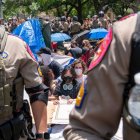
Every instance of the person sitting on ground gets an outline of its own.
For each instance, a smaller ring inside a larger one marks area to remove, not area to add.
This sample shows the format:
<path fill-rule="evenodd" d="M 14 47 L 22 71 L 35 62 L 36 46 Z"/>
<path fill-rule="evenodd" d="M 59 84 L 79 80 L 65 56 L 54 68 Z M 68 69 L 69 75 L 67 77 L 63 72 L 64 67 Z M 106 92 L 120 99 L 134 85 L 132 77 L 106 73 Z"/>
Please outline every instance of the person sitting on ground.
<path fill-rule="evenodd" d="M 75 40 L 71 41 L 71 48 L 75 48 L 80 46 L 79 45 L 76 41 L 73 41 Z"/>
<path fill-rule="evenodd" d="M 76 99 L 80 86 L 80 84 L 75 80 L 76 76 L 76 74 L 74 70 L 75 69 L 73 69 L 69 66 L 65 68 L 64 69 L 62 72 L 62 76 L 61 74 L 62 81 L 56 88 L 54 92 L 54 94 L 56 97 L 60 97 L 60 99 L 67 99 L 68 101 L 68 103 L 72 103 L 74 98 L 75 99 Z"/>
<path fill-rule="evenodd" d="M 71 46 L 67 48 L 66 49 L 65 53 L 66 55 L 71 56 L 76 59 L 80 58 L 82 55 L 82 49 L 81 49 L 76 41 L 71 41 Z"/>
<path fill-rule="evenodd" d="M 82 54 L 81 58 L 86 64 L 88 68 L 89 62 L 89 60 L 92 55 L 93 55 L 93 50 L 94 52 L 93 47 L 90 43 L 89 40 L 83 40 L 82 45 L 82 52 L 83 56 Z"/>
<path fill-rule="evenodd" d="M 48 87 L 49 87 L 50 90 L 49 97 L 50 100 L 55 99 L 55 97 L 53 95 L 56 85 L 56 83 L 54 79 L 54 75 L 52 70 L 47 66 L 42 66 L 40 67 L 42 74 L 42 79 L 44 84 Z"/>
<path fill-rule="evenodd" d="M 84 62 L 80 59 L 77 59 L 72 65 L 72 67 L 74 70 L 76 74 L 76 81 L 81 84 L 83 83 L 87 76 L 88 75 L 83 74 L 86 72 L 86 66 Z"/>
<path fill-rule="evenodd" d="M 38 56 L 38 60 L 41 66 L 42 65 L 46 65 L 47 66 L 53 71 L 55 78 L 56 79 L 60 76 L 63 69 L 62 67 L 57 61 L 53 60 L 52 56 L 51 55 L 51 50 L 48 48 L 42 48 L 37 52 Z"/>
<path fill-rule="evenodd" d="M 89 40 L 86 40 L 86 39 L 82 41 L 82 50 L 86 52 L 87 51 L 91 49 L 92 49 L 92 45 L 90 44 Z"/>

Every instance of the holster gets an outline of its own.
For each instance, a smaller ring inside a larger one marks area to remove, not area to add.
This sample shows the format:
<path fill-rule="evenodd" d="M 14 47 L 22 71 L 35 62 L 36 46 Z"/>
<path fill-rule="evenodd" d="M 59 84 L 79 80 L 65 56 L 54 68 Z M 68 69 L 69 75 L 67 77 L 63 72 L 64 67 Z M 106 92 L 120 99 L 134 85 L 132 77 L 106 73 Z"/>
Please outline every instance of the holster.
<path fill-rule="evenodd" d="M 12 132 L 10 123 L 6 123 L 8 124 L 5 124 L 1 126 L 0 127 L 0 139 L 3 140 L 11 140 L 12 136 Z"/>
<path fill-rule="evenodd" d="M 24 100 L 23 102 L 23 106 L 21 110 L 22 110 L 25 120 L 25 125 L 24 134 L 23 132 L 21 136 L 25 137 L 24 136 L 25 134 L 28 138 L 28 139 L 32 140 L 31 139 L 33 140 L 35 136 L 34 135 L 32 131 L 33 125 L 31 113 L 29 104 L 27 100 Z"/>
<path fill-rule="evenodd" d="M 0 140 L 19 140 L 21 133 L 25 128 L 25 123 L 23 122 L 25 122 L 23 114 L 19 115 L 18 117 L 14 118 L 0 126 Z"/>

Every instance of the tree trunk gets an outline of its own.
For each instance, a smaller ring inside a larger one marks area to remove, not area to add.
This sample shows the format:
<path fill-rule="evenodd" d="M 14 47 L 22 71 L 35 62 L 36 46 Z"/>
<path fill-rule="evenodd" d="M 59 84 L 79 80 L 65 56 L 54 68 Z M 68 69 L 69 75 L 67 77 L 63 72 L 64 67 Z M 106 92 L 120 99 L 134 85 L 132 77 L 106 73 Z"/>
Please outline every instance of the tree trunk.
<path fill-rule="evenodd" d="M 57 12 L 57 16 L 60 17 L 61 16 L 60 12 L 59 7 L 56 8 Z"/>
<path fill-rule="evenodd" d="M 96 12 L 98 15 L 98 13 L 101 9 L 100 4 L 98 1 L 99 0 L 93 0 L 93 4 Z"/>
<path fill-rule="evenodd" d="M 76 10 L 77 10 L 78 19 L 81 24 L 82 22 L 82 5 L 81 0 L 78 0 L 78 6 Z"/>

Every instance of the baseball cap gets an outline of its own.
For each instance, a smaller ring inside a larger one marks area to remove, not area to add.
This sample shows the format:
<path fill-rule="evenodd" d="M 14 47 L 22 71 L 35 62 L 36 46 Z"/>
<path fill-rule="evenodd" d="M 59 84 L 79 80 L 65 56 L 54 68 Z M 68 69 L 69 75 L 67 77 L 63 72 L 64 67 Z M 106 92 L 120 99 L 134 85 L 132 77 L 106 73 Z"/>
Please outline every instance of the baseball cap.
<path fill-rule="evenodd" d="M 46 54 L 51 55 L 51 50 L 48 48 L 42 48 L 36 53 L 38 54 L 42 54 L 42 53 Z"/>

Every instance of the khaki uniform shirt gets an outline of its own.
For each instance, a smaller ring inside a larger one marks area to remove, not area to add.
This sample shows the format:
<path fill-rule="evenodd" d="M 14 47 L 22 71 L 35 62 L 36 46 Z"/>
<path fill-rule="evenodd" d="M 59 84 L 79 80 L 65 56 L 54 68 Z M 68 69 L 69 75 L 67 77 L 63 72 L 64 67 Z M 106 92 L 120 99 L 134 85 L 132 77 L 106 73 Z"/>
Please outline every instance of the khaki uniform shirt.
<path fill-rule="evenodd" d="M 81 26 L 80 22 L 74 21 L 75 22 L 71 22 L 70 27 L 69 26 L 70 29 L 71 34 L 72 33 L 76 33 L 80 32 Z"/>
<path fill-rule="evenodd" d="M 32 55 L 29 48 L 23 40 L 19 39 L 19 38 L 9 34 L 7 38 L 7 39 L 4 51 L 3 52 L 5 66 L 7 82 L 8 83 L 12 85 L 14 80 L 16 79 L 17 75 L 21 75 L 24 81 L 24 83 L 21 82 L 20 87 L 19 86 L 18 88 L 19 84 L 16 86 L 17 94 L 18 92 L 17 99 L 17 106 L 20 110 L 20 107 L 22 107 L 23 97 L 23 89 L 25 84 L 25 88 L 33 88 L 40 85 L 42 82 L 42 81 L 41 77 L 40 77 L 37 69 L 38 65 L 34 58 L 30 55 Z M 0 124 L 1 124 L 9 120 L 13 117 L 11 112 L 7 112 L 9 113 L 6 117 L 2 118 L 0 118 Z M 22 84 L 24 85 L 21 85 Z"/>
<path fill-rule="evenodd" d="M 4 51 L 7 55 L 7 56 L 4 61 L 6 69 L 7 81 L 10 83 L 12 83 L 15 78 L 17 77 L 18 73 L 20 73 L 24 80 L 25 88 L 30 88 L 35 87 L 41 84 L 42 82 L 42 80 L 38 73 L 37 66 L 38 68 L 38 64 L 37 63 L 29 53 L 30 49 L 27 46 L 25 42 L 17 37 L 10 35 L 9 34 L 7 40 L 6 45 Z"/>
<path fill-rule="evenodd" d="M 74 108 L 70 115 L 70 122 L 69 126 L 65 129 L 64 134 L 66 140 L 109 140 L 116 133 L 121 118 L 123 106 L 123 94 L 125 85 L 128 81 L 129 68 L 131 51 L 131 39 L 133 34 L 135 30 L 137 19 L 137 15 L 136 15 L 121 21 L 114 23 L 113 28 L 113 38 L 107 52 L 106 53 L 102 60 L 98 65 L 88 72 L 87 85 L 87 93 L 82 105 L 81 109 Z M 124 126 L 124 140 L 140 140 L 140 135 L 133 130 L 125 123 Z"/>

